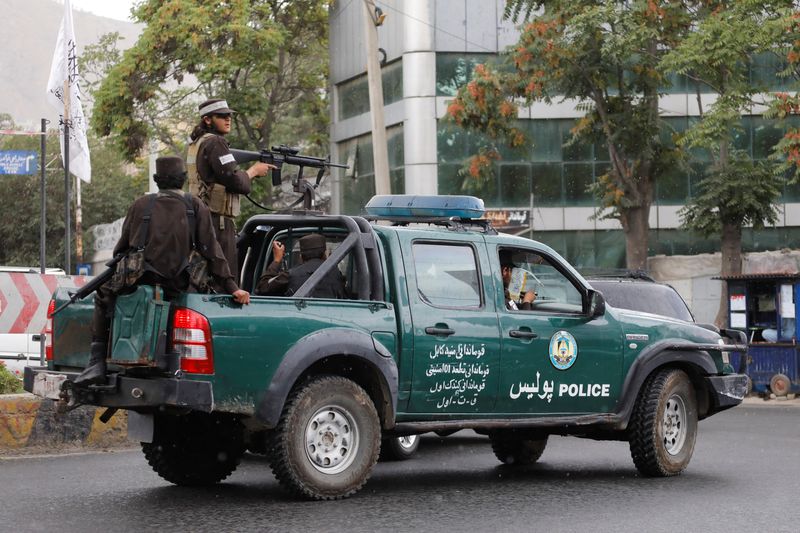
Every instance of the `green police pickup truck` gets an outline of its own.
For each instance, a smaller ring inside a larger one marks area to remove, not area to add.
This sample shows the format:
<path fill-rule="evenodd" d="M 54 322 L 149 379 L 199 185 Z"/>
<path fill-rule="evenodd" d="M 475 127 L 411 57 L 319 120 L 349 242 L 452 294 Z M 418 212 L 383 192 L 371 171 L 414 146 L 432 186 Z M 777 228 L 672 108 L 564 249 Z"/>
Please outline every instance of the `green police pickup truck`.
<path fill-rule="evenodd" d="M 298 238 L 312 232 L 326 235 L 329 257 L 292 296 L 254 296 L 248 306 L 239 306 L 228 295 L 188 294 L 164 303 L 157 288 L 145 287 L 119 300 L 113 326 L 109 382 L 84 389 L 70 383 L 85 364 L 89 356 L 91 298 L 78 302 L 52 318 L 47 367 L 28 368 L 24 388 L 68 407 L 84 404 L 127 410 L 130 437 L 141 442 L 147 461 L 161 477 L 179 485 L 213 485 L 230 475 L 248 448 L 266 453 L 278 482 L 298 497 L 333 500 L 353 494 L 364 485 L 379 455 L 382 442 L 396 437 L 469 428 L 488 436 L 497 459 L 511 465 L 528 465 L 540 459 L 550 434 L 628 441 L 635 466 L 645 476 L 672 476 L 684 471 L 693 453 L 698 421 L 742 402 L 747 377 L 732 373 L 727 352 L 746 349 L 739 333 L 713 331 L 682 320 L 613 308 L 555 250 L 535 241 L 497 233 L 482 219 L 483 203 L 472 197 L 377 196 L 366 206 L 367 217 L 303 214 L 254 216 L 243 226 L 238 245 L 243 287 L 252 291 L 271 261 L 273 241 L 284 242 L 289 267 L 298 263 Z M 536 297 L 528 310 L 518 310 L 508 302 L 499 258 L 524 272 Z M 316 284 L 335 267 L 347 278 L 348 300 L 310 298 Z M 52 305 L 59 305 L 70 296 L 59 290 Z"/>

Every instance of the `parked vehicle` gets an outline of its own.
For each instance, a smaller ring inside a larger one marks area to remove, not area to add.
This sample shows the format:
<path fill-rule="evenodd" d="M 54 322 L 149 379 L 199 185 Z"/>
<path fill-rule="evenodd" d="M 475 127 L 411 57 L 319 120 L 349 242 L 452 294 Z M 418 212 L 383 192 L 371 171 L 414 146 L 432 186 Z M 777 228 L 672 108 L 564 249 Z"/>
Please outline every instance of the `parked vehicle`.
<path fill-rule="evenodd" d="M 631 310 L 660 315 L 690 322 L 694 322 L 695 320 L 690 310 L 681 296 L 671 285 L 660 283 L 645 275 L 634 273 L 628 275 L 588 276 L 587 281 L 594 288 L 602 293 L 606 303 L 618 308 Z"/>
<path fill-rule="evenodd" d="M 246 446 L 260 446 L 266 452 L 275 477 L 291 494 L 312 499 L 337 499 L 353 494 L 365 484 L 385 438 L 470 428 L 488 436 L 498 461 L 517 467 L 538 461 L 551 434 L 628 441 L 635 466 L 646 476 L 673 476 L 684 470 L 692 457 L 698 421 L 742 402 L 746 377 L 726 371 L 725 352 L 746 347 L 727 344 L 719 334 L 688 322 L 607 306 L 602 295 L 551 248 L 532 240 L 498 234 L 482 220 L 482 201 L 469 197 L 375 197 L 366 207 L 372 218 L 308 214 L 254 216 L 243 226 L 239 244 L 243 288 L 252 289 L 270 262 L 273 240 L 283 241 L 290 266 L 296 263 L 297 239 L 311 231 L 326 235 L 331 255 L 292 297 L 253 296 L 249 306 L 239 306 L 228 295 L 184 294 L 165 304 L 152 287 L 140 287 L 133 295 L 120 298 L 112 332 L 111 374 L 107 384 L 83 389 L 69 386 L 88 359 L 90 299 L 78 302 L 52 318 L 53 348 L 46 368 L 26 370 L 25 389 L 58 401 L 66 409 L 83 403 L 128 411 L 129 436 L 140 441 L 149 464 L 161 477 L 179 485 L 209 485 L 223 480 L 235 469 Z M 537 296 L 531 311 L 508 310 L 499 268 L 501 251 L 535 278 Z M 308 298 L 316 283 L 335 267 L 345 275 L 351 300 Z M 66 291 L 57 291 L 52 306 L 67 300 Z"/>

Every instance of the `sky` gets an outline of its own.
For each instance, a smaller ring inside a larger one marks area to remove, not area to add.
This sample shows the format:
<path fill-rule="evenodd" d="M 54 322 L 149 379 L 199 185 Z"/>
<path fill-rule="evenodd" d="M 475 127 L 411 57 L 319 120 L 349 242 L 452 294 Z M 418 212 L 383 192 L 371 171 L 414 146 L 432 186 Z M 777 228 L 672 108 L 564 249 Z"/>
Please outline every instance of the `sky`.
<path fill-rule="evenodd" d="M 129 12 L 135 0 L 71 0 L 72 10 L 79 10 L 89 12 L 96 15 L 121 20 L 129 20 Z"/>

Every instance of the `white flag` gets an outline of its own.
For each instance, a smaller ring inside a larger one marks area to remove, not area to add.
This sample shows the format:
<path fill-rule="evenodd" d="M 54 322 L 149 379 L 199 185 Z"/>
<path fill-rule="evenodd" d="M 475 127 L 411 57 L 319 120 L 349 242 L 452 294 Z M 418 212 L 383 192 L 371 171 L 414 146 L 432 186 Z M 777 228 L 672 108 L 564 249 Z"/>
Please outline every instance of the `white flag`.
<path fill-rule="evenodd" d="M 47 90 L 48 102 L 59 112 L 62 123 L 66 119 L 70 121 L 70 135 L 69 164 L 71 173 L 88 183 L 91 178 L 91 165 L 86 133 L 87 125 L 82 109 L 77 62 L 77 48 L 74 33 L 70 0 L 64 0 L 64 15 L 59 32 L 51 67 Z M 62 128 L 61 135 L 61 144 L 62 162 L 64 158 L 64 137 Z"/>

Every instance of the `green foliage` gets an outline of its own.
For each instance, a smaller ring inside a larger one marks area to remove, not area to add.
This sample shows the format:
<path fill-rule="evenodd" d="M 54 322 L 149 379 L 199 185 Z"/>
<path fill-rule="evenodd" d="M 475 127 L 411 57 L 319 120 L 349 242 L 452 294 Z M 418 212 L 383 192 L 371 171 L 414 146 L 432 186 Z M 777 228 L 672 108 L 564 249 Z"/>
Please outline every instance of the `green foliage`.
<path fill-rule="evenodd" d="M 22 381 L 9 371 L 5 366 L 1 360 L 0 363 L 0 394 L 14 394 L 23 392 Z"/>
<path fill-rule="evenodd" d="M 607 216 L 619 218 L 625 229 L 638 222 L 631 217 L 632 210 L 649 209 L 656 179 L 665 166 L 675 160 L 675 146 L 664 144 L 660 135 L 661 121 L 658 108 L 658 88 L 665 82 L 658 65 L 665 52 L 686 30 L 690 20 L 681 3 L 625 2 L 511 0 L 507 2 L 506 17 L 525 19 L 519 42 L 511 47 L 506 57 L 506 68 L 476 70 L 474 79 L 460 90 L 448 110 L 449 116 L 459 125 L 486 133 L 490 139 L 513 146 L 525 144 L 526 140 L 513 125 L 517 115 L 517 102 L 552 102 L 557 99 L 576 100 L 585 115 L 574 129 L 572 142 L 587 141 L 606 144 L 612 169 L 593 189 Z M 465 174 L 484 180 L 492 165 L 476 164 L 477 155 L 466 167 Z M 643 268 L 647 242 L 636 242 L 637 257 L 627 259 L 631 268 Z M 646 235 L 647 231 L 635 231 L 629 234 Z"/>
<path fill-rule="evenodd" d="M 745 152 L 736 151 L 731 154 L 725 168 L 712 167 L 709 173 L 700 182 L 692 203 L 682 208 L 679 214 L 683 218 L 685 226 L 707 237 L 719 235 L 724 224 L 740 227 L 751 225 L 757 229 L 762 229 L 765 225 L 778 223 L 778 213 L 776 203 L 782 191 L 783 179 L 774 173 L 772 165 L 767 162 L 754 163 Z"/>
<path fill-rule="evenodd" d="M 790 1 L 767 2 L 751 0 L 739 0 L 698 4 L 694 29 L 665 57 L 661 66 L 664 71 L 687 75 L 719 94 L 707 109 L 700 105 L 701 118 L 678 142 L 688 149 L 706 149 L 711 154 L 713 165 L 698 187 L 699 192 L 681 212 L 685 226 L 706 236 L 719 234 L 724 226 L 737 227 L 752 225 L 757 228 L 777 222 L 776 202 L 782 190 L 783 178 L 770 162 L 755 164 L 744 152 L 731 150 L 734 131 L 741 127 L 742 115 L 747 114 L 765 88 L 751 82 L 749 75 L 751 58 L 760 53 L 772 53 L 786 48 L 787 9 L 792 6 Z M 740 253 L 741 242 L 723 243 L 722 249 Z M 740 232 L 727 234 L 725 239 L 741 239 Z M 734 257 L 732 263 L 738 264 L 739 257 Z"/>
<path fill-rule="evenodd" d="M 778 171 L 786 174 L 792 183 L 797 183 L 800 179 L 798 172 L 800 168 L 800 129 L 792 126 L 774 149 L 774 159 L 780 163 Z M 796 85 L 800 78 L 800 11 L 795 11 L 787 19 L 785 26 L 786 33 L 785 38 L 788 46 L 784 48 L 787 65 L 781 74 L 794 80 Z M 800 94 L 780 92 L 775 94 L 769 103 L 770 107 L 765 116 L 784 120 L 800 115 Z"/>
<path fill-rule="evenodd" d="M 235 117 L 230 143 L 240 148 L 268 147 L 274 137 L 279 136 L 282 143 L 325 146 L 327 131 L 326 83 L 327 71 L 327 2 L 316 0 L 236 0 L 229 2 L 214 2 L 207 0 L 144 0 L 133 10 L 136 20 L 146 25 L 137 42 L 112 66 L 95 95 L 93 128 L 101 136 L 110 136 L 128 158 L 133 158 L 140 152 L 148 138 L 155 135 L 177 153 L 183 153 L 184 140 L 192 126 L 197 123 L 196 104 L 208 97 L 223 96 L 238 113 Z"/>

